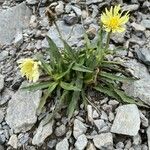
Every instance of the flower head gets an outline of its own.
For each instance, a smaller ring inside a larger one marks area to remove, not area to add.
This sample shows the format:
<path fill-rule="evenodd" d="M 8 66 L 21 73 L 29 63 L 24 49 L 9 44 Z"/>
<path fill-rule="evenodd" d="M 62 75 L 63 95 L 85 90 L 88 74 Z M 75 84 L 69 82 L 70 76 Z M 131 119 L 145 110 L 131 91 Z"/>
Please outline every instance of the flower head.
<path fill-rule="evenodd" d="M 26 58 L 26 59 L 19 60 L 18 62 L 20 65 L 19 66 L 22 76 L 26 76 L 27 79 L 31 82 L 31 81 L 36 82 L 39 78 L 39 63 L 30 58 Z"/>
<path fill-rule="evenodd" d="M 112 5 L 110 9 L 109 12 L 107 8 L 106 8 L 104 13 L 102 14 L 101 18 L 101 22 L 102 22 L 104 27 L 107 32 L 123 32 L 125 29 L 124 24 L 128 22 L 129 18 L 129 16 L 128 12 L 123 15 L 122 16 L 123 10 L 121 13 L 120 11 L 121 9 L 119 4 L 118 6 L 112 7 Z"/>

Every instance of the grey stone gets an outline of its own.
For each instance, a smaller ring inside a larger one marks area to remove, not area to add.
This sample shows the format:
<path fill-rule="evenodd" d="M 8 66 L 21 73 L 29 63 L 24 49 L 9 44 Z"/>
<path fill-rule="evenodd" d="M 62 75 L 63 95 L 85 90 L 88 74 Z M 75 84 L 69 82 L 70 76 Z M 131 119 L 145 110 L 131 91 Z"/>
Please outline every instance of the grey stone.
<path fill-rule="evenodd" d="M 34 124 L 37 120 L 36 112 L 40 102 L 42 93 L 41 91 L 36 91 L 32 92 L 25 90 L 19 89 L 12 97 L 12 98 L 9 102 L 7 110 L 6 118 L 5 118 L 8 125 L 13 129 L 15 133 L 17 133 L 21 131 L 27 131 L 31 129 Z M 29 84 L 23 83 L 22 83 L 21 87 L 27 86 Z"/>
<path fill-rule="evenodd" d="M 55 131 L 55 135 L 59 137 L 64 135 L 66 132 L 66 126 L 62 124 L 62 125 L 56 128 Z"/>
<path fill-rule="evenodd" d="M 113 138 L 111 133 L 101 133 L 103 134 L 96 135 L 93 139 L 94 144 L 98 149 L 102 149 L 104 147 L 108 145 L 113 145 Z"/>
<path fill-rule="evenodd" d="M 54 148 L 54 147 L 56 144 L 56 139 L 49 141 L 47 145 L 50 149 Z"/>
<path fill-rule="evenodd" d="M 75 141 L 75 146 L 77 150 L 84 150 L 87 145 L 88 142 L 86 136 L 83 134 L 78 137 L 76 143 Z"/>
<path fill-rule="evenodd" d="M 69 150 L 69 144 L 67 139 L 66 138 L 64 139 L 57 144 L 56 146 L 56 150 Z"/>
<path fill-rule="evenodd" d="M 140 99 L 146 103 L 146 104 L 150 105 L 150 82 L 149 78 L 150 80 L 150 75 L 146 67 L 142 64 L 137 62 L 137 60 L 133 59 L 134 60 L 130 60 L 125 63 L 124 63 L 126 67 L 128 67 L 130 71 L 135 77 L 139 78 L 140 79 L 133 82 L 124 83 L 122 88 L 124 89 L 129 96 L 132 96 Z"/>
<path fill-rule="evenodd" d="M 142 24 L 145 28 L 150 29 L 150 20 L 149 19 L 145 19 L 141 21 L 141 26 Z"/>
<path fill-rule="evenodd" d="M 4 87 L 4 76 L 0 74 L 0 93 Z"/>
<path fill-rule="evenodd" d="M 137 135 L 133 137 L 133 144 L 136 145 L 140 145 L 141 143 L 141 138 L 139 134 L 137 134 Z"/>
<path fill-rule="evenodd" d="M 60 14 L 64 13 L 64 3 L 62 1 L 58 1 L 58 5 L 55 7 L 55 11 L 57 15 L 62 15 Z"/>
<path fill-rule="evenodd" d="M 32 143 L 34 145 L 38 145 L 38 146 L 42 144 L 43 144 L 44 140 L 53 133 L 53 127 L 54 121 L 52 121 L 47 124 L 43 126 L 43 122 L 42 121 L 36 131 L 36 133 L 33 138 Z"/>
<path fill-rule="evenodd" d="M 22 31 L 18 31 L 16 34 L 14 42 L 13 42 L 15 46 L 19 47 L 23 42 L 23 36 Z"/>
<path fill-rule="evenodd" d="M 29 133 L 25 133 L 25 134 L 22 133 L 18 135 L 19 143 L 20 141 L 21 145 L 25 144 L 29 139 Z"/>
<path fill-rule="evenodd" d="M 141 25 L 134 22 L 132 24 L 131 22 L 131 26 L 137 31 L 145 31 L 147 29 L 145 27 Z"/>
<path fill-rule="evenodd" d="M 73 25 L 77 23 L 78 21 L 78 17 L 74 15 L 68 15 L 63 17 L 64 21 L 67 25 Z"/>
<path fill-rule="evenodd" d="M 135 49 L 137 50 L 135 51 L 138 57 L 138 59 L 139 59 L 144 63 L 147 65 L 150 65 L 150 48 L 149 48 L 145 46 L 139 49 Z"/>
<path fill-rule="evenodd" d="M 118 142 L 116 145 L 117 150 L 119 148 L 123 149 L 124 147 L 124 143 L 122 142 Z"/>
<path fill-rule="evenodd" d="M 93 106 L 89 105 L 87 107 L 87 112 L 89 123 L 90 121 L 93 125 L 93 120 L 94 122 L 93 117 L 93 112 L 92 107 Z"/>
<path fill-rule="evenodd" d="M 144 115 L 140 110 L 140 114 L 141 122 L 143 127 L 148 127 L 149 123 L 148 119 L 144 116 Z"/>
<path fill-rule="evenodd" d="M 111 35 L 111 39 L 116 43 L 124 43 L 124 40 L 125 32 L 120 33 L 122 34 L 118 33 L 114 33 Z"/>
<path fill-rule="evenodd" d="M 111 132 L 119 134 L 121 134 L 133 136 L 137 135 L 138 132 L 140 128 L 140 116 L 139 111 L 136 105 L 134 104 L 127 104 L 129 105 L 124 105 L 117 108 L 117 113 L 115 119 L 111 128 Z"/>
<path fill-rule="evenodd" d="M 83 14 L 82 13 L 81 9 L 75 6 L 72 6 L 72 8 L 78 17 L 79 17 Z"/>
<path fill-rule="evenodd" d="M 33 5 L 38 3 L 38 0 L 26 0 L 26 1 L 29 5 Z"/>
<path fill-rule="evenodd" d="M 8 58 L 8 51 L 4 51 L 0 52 L 0 61 L 2 61 Z"/>
<path fill-rule="evenodd" d="M 64 40 L 66 40 L 70 46 L 74 45 L 78 45 L 80 43 L 81 39 L 83 36 L 83 29 L 82 25 L 78 24 L 75 24 L 73 27 L 65 25 L 63 21 L 58 21 L 56 22 L 61 33 Z M 60 40 L 59 35 L 57 31 L 55 26 L 53 26 L 55 25 L 51 26 L 50 30 L 49 30 L 47 35 L 53 40 L 58 47 L 62 48 L 63 46 L 63 42 Z M 48 47 L 48 43 L 46 39 L 45 38 L 42 42 L 42 46 L 46 48 Z"/>
<path fill-rule="evenodd" d="M 6 138 L 4 134 L 1 134 L 0 137 L 0 144 L 4 144 L 6 140 Z"/>
<path fill-rule="evenodd" d="M 17 135 L 13 134 L 10 138 L 7 144 L 11 146 L 15 149 L 17 149 L 18 146 L 17 141 L 18 143 Z"/>
<path fill-rule="evenodd" d="M 106 122 L 105 124 L 104 120 L 100 119 L 96 120 L 94 120 L 94 123 L 99 131 L 105 126 L 106 126 Z"/>
<path fill-rule="evenodd" d="M 0 146 L 0 150 L 4 150 L 4 148 L 1 144 Z"/>
<path fill-rule="evenodd" d="M 91 4 L 103 2 L 103 0 L 86 0 L 86 4 L 89 5 Z"/>
<path fill-rule="evenodd" d="M 130 5 L 126 5 L 122 7 L 122 10 L 125 11 L 134 11 L 138 9 L 140 5 L 138 4 L 132 4 Z"/>
<path fill-rule="evenodd" d="M 148 146 L 149 150 L 150 148 L 150 126 L 149 126 L 146 133 L 147 133 Z"/>
<path fill-rule="evenodd" d="M 27 27 L 28 27 L 29 23 L 30 16 L 31 14 L 31 10 L 27 7 L 25 3 L 22 3 L 14 7 L 7 9 L 8 10 L 3 10 L 0 14 L 0 45 L 9 44 L 12 42 L 16 34 L 17 30 L 21 30 Z"/>
<path fill-rule="evenodd" d="M 81 134 L 82 134 L 86 133 L 87 129 L 87 128 L 84 123 L 77 119 L 75 119 L 74 122 L 73 134 L 76 140 Z"/>

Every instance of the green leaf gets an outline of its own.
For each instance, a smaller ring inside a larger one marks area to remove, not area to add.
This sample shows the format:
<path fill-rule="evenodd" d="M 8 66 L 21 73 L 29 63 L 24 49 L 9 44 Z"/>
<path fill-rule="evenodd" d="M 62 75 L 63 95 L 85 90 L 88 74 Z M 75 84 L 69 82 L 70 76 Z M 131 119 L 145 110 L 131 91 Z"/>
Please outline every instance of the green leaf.
<path fill-rule="evenodd" d="M 116 98 L 114 99 L 119 100 L 120 99 L 118 95 L 110 88 L 102 86 L 99 85 L 99 86 L 94 87 L 94 89 L 104 94 L 110 96 L 108 97 Z"/>
<path fill-rule="evenodd" d="M 59 74 L 57 74 L 53 75 L 54 80 L 56 80 L 56 81 L 62 78 L 67 74 L 69 73 L 74 63 L 73 61 L 68 67 L 68 69 L 66 71 Z"/>
<path fill-rule="evenodd" d="M 45 82 L 41 83 L 35 83 L 31 85 L 24 87 L 23 87 L 20 89 L 32 91 L 34 90 L 36 90 L 34 91 L 39 90 L 49 87 L 49 85 L 52 83 L 50 82 Z"/>
<path fill-rule="evenodd" d="M 123 91 L 116 88 L 114 88 L 114 90 L 119 97 L 120 97 L 123 102 L 132 104 L 136 104 L 140 106 L 146 107 L 148 106 L 144 104 L 141 100 L 137 101 L 133 98 L 129 96 Z"/>
<path fill-rule="evenodd" d="M 80 92 L 78 91 L 74 91 L 72 97 L 71 102 L 70 102 L 68 107 L 67 110 L 68 118 L 70 119 L 72 117 L 75 110 L 77 106 L 80 95 Z"/>
<path fill-rule="evenodd" d="M 51 64 L 47 64 L 44 59 L 43 59 L 39 56 L 37 56 L 38 59 L 41 63 L 41 65 L 44 70 L 47 74 L 51 75 L 53 70 L 50 65 Z"/>
<path fill-rule="evenodd" d="M 75 65 L 71 68 L 74 70 L 81 72 L 85 72 L 92 73 L 93 72 L 90 68 L 86 67 L 83 65 L 82 65 L 75 63 Z"/>
<path fill-rule="evenodd" d="M 81 91 L 81 89 L 80 88 L 76 86 L 71 83 L 68 83 L 61 81 L 60 84 L 61 87 L 66 90 L 70 90 L 77 91 Z"/>
<path fill-rule="evenodd" d="M 64 40 L 62 38 L 63 44 L 64 42 L 64 47 L 67 52 L 69 56 L 72 60 L 76 60 L 76 57 L 75 52 L 69 44 L 68 46 L 68 43 Z"/>
<path fill-rule="evenodd" d="M 71 102 L 70 102 L 67 110 L 68 118 L 70 119 L 72 117 L 75 110 L 77 106 L 78 102 L 79 101 L 81 92 L 79 91 L 74 91 L 72 97 Z M 83 77 L 82 73 L 78 73 L 77 76 L 76 82 L 76 86 L 80 88 L 81 89 L 82 89 L 83 83 L 82 77 Z"/>
<path fill-rule="evenodd" d="M 51 38 L 47 36 L 46 38 L 49 44 L 50 48 L 48 48 L 48 52 L 49 52 L 51 58 L 56 60 L 57 62 L 60 61 L 60 60 L 62 57 L 60 53 L 58 48 Z"/>
<path fill-rule="evenodd" d="M 42 109 L 45 104 L 47 99 L 54 90 L 58 84 L 59 83 L 53 82 L 51 84 L 50 82 L 48 89 L 45 91 L 43 96 L 41 100 L 38 108 L 38 112 L 41 112 Z"/>
<path fill-rule="evenodd" d="M 99 73 L 100 76 L 105 77 L 109 79 L 118 81 L 122 82 L 127 81 L 134 81 L 138 79 L 133 78 L 123 77 L 115 75 L 116 74 L 109 73 L 102 71 Z"/>

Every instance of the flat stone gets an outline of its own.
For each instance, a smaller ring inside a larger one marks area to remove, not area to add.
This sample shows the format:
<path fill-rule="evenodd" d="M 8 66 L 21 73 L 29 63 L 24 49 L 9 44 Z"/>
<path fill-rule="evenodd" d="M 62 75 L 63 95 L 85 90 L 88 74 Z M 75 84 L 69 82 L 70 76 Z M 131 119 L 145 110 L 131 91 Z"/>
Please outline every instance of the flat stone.
<path fill-rule="evenodd" d="M 28 27 L 31 13 L 31 10 L 27 7 L 25 3 L 24 2 L 14 7 L 10 8 L 6 9 L 8 10 L 3 10 L 0 14 L 0 45 L 11 44 L 11 43 L 15 37 L 17 31 L 19 30 L 23 31 L 21 30 Z"/>
<path fill-rule="evenodd" d="M 130 5 L 126 5 L 122 7 L 122 10 L 125 11 L 134 11 L 138 9 L 140 5 L 138 4 L 132 4 Z"/>
<path fill-rule="evenodd" d="M 135 77 L 139 78 L 140 79 L 133 82 L 124 83 L 122 88 L 124 89 L 126 93 L 130 96 L 132 96 L 136 98 L 138 98 L 145 102 L 146 104 L 150 105 L 150 82 L 149 78 L 150 80 L 150 75 L 146 67 L 142 64 L 138 62 L 136 61 L 138 60 L 132 59 L 134 60 L 130 60 L 125 63 L 124 63 L 126 67 L 128 67 L 130 71 Z"/>
<path fill-rule="evenodd" d="M 88 142 L 86 137 L 83 133 L 82 135 L 80 135 L 75 143 L 75 146 L 77 150 L 84 150 L 87 145 Z"/>
<path fill-rule="evenodd" d="M 12 134 L 7 144 L 11 146 L 15 149 L 17 149 L 18 145 L 17 141 L 18 143 L 17 135 L 13 134 L 13 136 Z"/>
<path fill-rule="evenodd" d="M 145 28 L 150 29 L 150 20 L 149 19 L 145 19 L 141 21 L 141 26 L 142 24 Z"/>
<path fill-rule="evenodd" d="M 56 146 L 56 150 L 69 150 L 69 144 L 67 139 L 66 138 L 64 139 L 57 144 Z"/>
<path fill-rule="evenodd" d="M 84 31 L 82 25 L 78 24 L 76 24 L 72 27 L 65 24 L 64 23 L 63 21 L 58 21 L 56 22 L 57 24 L 59 29 L 62 36 L 64 40 L 66 40 L 70 46 L 77 45 L 80 43 L 81 39 L 83 36 Z M 57 46 L 61 48 L 63 47 L 63 43 L 60 39 L 58 32 L 56 29 L 55 25 L 54 25 L 52 26 L 51 26 L 49 31 L 48 32 L 47 36 L 48 36 L 54 41 Z M 47 41 L 46 38 L 42 41 L 42 47 L 44 48 L 48 48 L 49 46 Z"/>
<path fill-rule="evenodd" d="M 51 122 L 43 126 L 43 122 L 42 121 L 36 131 L 36 133 L 33 138 L 32 143 L 34 145 L 38 145 L 39 147 L 42 143 L 43 145 L 44 140 L 53 133 L 53 127 L 54 121 L 51 121 Z"/>
<path fill-rule="evenodd" d="M 86 4 L 89 5 L 91 4 L 103 2 L 103 0 L 86 0 Z"/>
<path fill-rule="evenodd" d="M 75 119 L 74 122 L 73 134 L 76 140 L 81 134 L 82 134 L 86 133 L 87 129 L 87 128 L 84 123 L 77 119 Z"/>
<path fill-rule="evenodd" d="M 7 123 L 10 127 L 10 128 L 14 130 L 15 133 L 27 131 L 31 129 L 34 124 L 37 120 L 36 112 L 40 102 L 42 93 L 41 91 L 32 91 L 32 92 L 25 90 L 19 89 L 12 97 L 12 98 L 9 102 L 7 110 L 6 118 L 5 119 Z M 27 86 L 28 84 L 24 82 L 23 82 L 21 86 L 22 87 Z"/>
<path fill-rule="evenodd" d="M 150 48 L 149 48 L 145 46 L 139 49 L 135 49 L 137 50 L 135 51 L 138 57 L 138 59 L 140 59 L 144 64 L 145 62 L 145 64 L 150 66 Z"/>
<path fill-rule="evenodd" d="M 94 123 L 99 131 L 105 126 L 106 126 L 106 122 L 105 124 L 104 120 L 100 119 L 96 119 L 98 120 L 94 120 Z"/>
<path fill-rule="evenodd" d="M 119 134 L 121 134 L 133 136 L 137 135 L 138 132 L 140 128 L 140 116 L 139 111 L 136 105 L 134 104 L 127 104 L 129 105 L 124 105 L 117 108 L 117 113 L 115 119 L 111 128 L 111 132 Z"/>
<path fill-rule="evenodd" d="M 147 29 L 145 27 L 140 24 L 138 24 L 134 22 L 130 24 L 132 25 L 131 26 L 137 31 L 145 31 Z"/>
<path fill-rule="evenodd" d="M 0 93 L 4 87 L 4 76 L 0 74 Z"/>
<path fill-rule="evenodd" d="M 113 145 L 113 138 L 111 133 L 101 133 L 103 134 L 96 135 L 93 139 L 94 145 L 99 149 L 103 149 L 101 148 L 105 147 L 109 145 Z"/>

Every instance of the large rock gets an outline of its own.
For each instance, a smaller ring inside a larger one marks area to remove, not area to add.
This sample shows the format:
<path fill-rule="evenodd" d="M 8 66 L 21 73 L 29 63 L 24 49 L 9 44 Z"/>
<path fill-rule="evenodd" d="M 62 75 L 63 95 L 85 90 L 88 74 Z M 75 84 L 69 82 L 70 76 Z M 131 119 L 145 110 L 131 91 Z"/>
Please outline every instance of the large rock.
<path fill-rule="evenodd" d="M 126 62 L 125 65 L 126 66 L 128 67 L 130 71 L 135 77 L 139 78 L 140 79 L 133 82 L 124 83 L 123 88 L 126 92 L 129 95 L 140 99 L 149 105 L 150 105 L 150 82 L 149 78 L 150 80 L 150 75 L 147 69 L 144 65 L 140 63 L 135 60 L 130 60 Z"/>
<path fill-rule="evenodd" d="M 0 45 L 9 44 L 13 41 L 15 36 L 18 31 L 20 31 L 25 28 L 28 27 L 29 22 L 30 18 L 31 11 L 30 10 L 26 5 L 25 3 L 22 3 L 14 7 L 7 9 L 8 10 L 3 10 L 0 14 Z"/>
<path fill-rule="evenodd" d="M 83 26 L 79 24 L 75 24 L 74 26 L 70 26 L 66 25 L 63 21 L 58 21 L 56 22 L 58 26 L 58 27 L 63 38 L 65 40 L 72 46 L 73 45 L 80 45 L 81 38 L 83 37 L 84 29 L 83 31 Z M 52 26 L 51 26 L 50 30 L 49 30 L 47 35 L 54 41 L 57 46 L 61 48 L 62 46 L 63 48 L 63 44 L 61 40 L 60 41 L 60 37 L 57 30 L 56 29 L 55 25 L 54 25 Z M 45 38 L 42 42 L 42 47 L 46 48 L 48 47 L 48 43 L 46 39 Z"/>
<path fill-rule="evenodd" d="M 140 128 L 140 116 L 139 111 L 136 105 L 134 104 L 127 104 L 129 105 L 124 105 L 117 108 L 117 113 L 115 119 L 111 128 L 111 132 L 119 134 L 121 134 L 133 136 L 137 135 L 138 132 Z"/>
<path fill-rule="evenodd" d="M 13 129 L 15 133 L 21 132 L 21 131 L 23 132 L 31 129 L 34 124 L 37 120 L 36 112 L 39 105 L 42 93 L 41 91 L 36 91 L 32 92 L 25 90 L 19 89 L 12 97 L 12 99 L 10 100 L 8 105 L 6 118 L 5 118 L 8 125 Z M 24 83 L 23 82 L 22 86 L 26 86 L 28 84 Z"/>
<path fill-rule="evenodd" d="M 41 145 L 47 137 L 51 135 L 53 131 L 53 127 L 54 121 L 50 121 L 52 122 L 47 123 L 49 124 L 43 125 L 43 123 L 42 121 L 37 129 L 36 133 L 33 138 L 32 143 L 34 145 Z"/>

